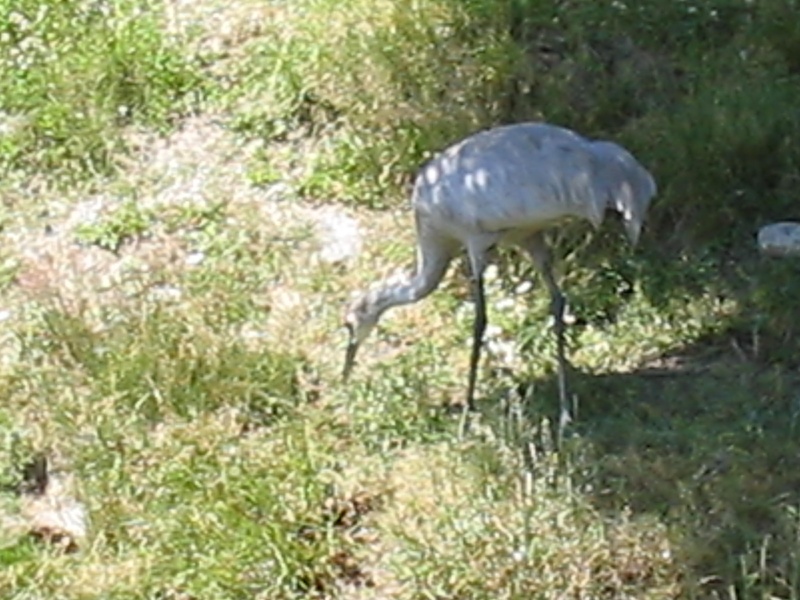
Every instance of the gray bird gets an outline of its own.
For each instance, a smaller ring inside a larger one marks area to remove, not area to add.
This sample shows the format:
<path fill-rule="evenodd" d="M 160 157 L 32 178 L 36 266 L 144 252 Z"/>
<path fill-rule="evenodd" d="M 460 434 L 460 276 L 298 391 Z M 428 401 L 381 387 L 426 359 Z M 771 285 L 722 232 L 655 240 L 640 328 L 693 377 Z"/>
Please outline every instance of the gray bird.
<path fill-rule="evenodd" d="M 347 381 L 358 349 L 385 311 L 393 307 L 417 302 L 431 293 L 440 283 L 451 261 L 465 247 L 472 272 L 476 313 L 466 401 L 468 410 L 475 410 L 474 398 L 477 368 L 485 329 L 487 323 L 483 279 L 488 251 L 498 244 L 517 245 L 529 254 L 549 290 L 557 340 L 558 377 L 561 413 L 559 431 L 571 420 L 566 388 L 564 298 L 553 276 L 550 253 L 543 236 L 544 230 L 568 218 L 585 219 L 599 229 L 607 208 L 620 213 L 631 245 L 636 245 L 650 201 L 658 190 L 652 176 L 627 150 L 612 142 L 587 139 L 567 129 L 544 123 L 523 123 L 497 127 L 476 133 L 444 150 L 422 167 L 415 180 L 412 201 L 417 237 L 417 258 L 415 274 L 402 284 L 387 284 L 358 298 L 349 308 L 344 323 L 350 333 L 343 375 Z"/>

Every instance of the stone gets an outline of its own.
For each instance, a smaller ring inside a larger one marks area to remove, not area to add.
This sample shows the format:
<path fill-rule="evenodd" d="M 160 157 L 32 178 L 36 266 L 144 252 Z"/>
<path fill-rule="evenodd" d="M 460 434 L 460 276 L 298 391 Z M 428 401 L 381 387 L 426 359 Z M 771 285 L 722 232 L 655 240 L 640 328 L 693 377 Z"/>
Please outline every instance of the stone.
<path fill-rule="evenodd" d="M 314 216 L 316 237 L 320 246 L 318 257 L 324 262 L 332 265 L 349 263 L 355 260 L 361 252 L 363 243 L 361 232 L 357 221 L 343 211 L 332 207 L 325 207 L 315 212 Z"/>
<path fill-rule="evenodd" d="M 777 222 L 762 227 L 759 231 L 757 240 L 760 251 L 765 255 L 770 256 L 782 257 L 793 256 L 800 256 L 800 222 Z"/>

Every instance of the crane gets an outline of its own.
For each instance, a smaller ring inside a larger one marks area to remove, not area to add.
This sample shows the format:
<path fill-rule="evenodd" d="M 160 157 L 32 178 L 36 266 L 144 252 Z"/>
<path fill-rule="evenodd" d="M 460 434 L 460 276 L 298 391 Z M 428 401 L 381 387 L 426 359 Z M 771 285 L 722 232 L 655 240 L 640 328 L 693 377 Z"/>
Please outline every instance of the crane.
<path fill-rule="evenodd" d="M 557 371 L 560 405 L 559 437 L 572 417 L 567 396 L 564 321 L 565 299 L 552 273 L 552 258 L 543 233 L 559 222 L 572 218 L 588 220 L 596 229 L 600 227 L 607 209 L 620 213 L 629 242 L 635 247 L 650 203 L 658 190 L 653 177 L 626 149 L 610 141 L 588 139 L 568 129 L 538 121 L 500 126 L 480 131 L 443 150 L 419 169 L 411 197 L 417 237 L 416 271 L 401 283 L 386 283 L 353 301 L 344 318 L 349 337 L 342 379 L 348 380 L 358 349 L 388 309 L 421 301 L 438 287 L 452 259 L 465 247 L 472 275 L 475 315 L 465 409 L 476 411 L 474 400 L 478 364 L 487 321 L 483 277 L 489 250 L 498 245 L 517 245 L 530 256 L 549 292 L 557 342 Z"/>

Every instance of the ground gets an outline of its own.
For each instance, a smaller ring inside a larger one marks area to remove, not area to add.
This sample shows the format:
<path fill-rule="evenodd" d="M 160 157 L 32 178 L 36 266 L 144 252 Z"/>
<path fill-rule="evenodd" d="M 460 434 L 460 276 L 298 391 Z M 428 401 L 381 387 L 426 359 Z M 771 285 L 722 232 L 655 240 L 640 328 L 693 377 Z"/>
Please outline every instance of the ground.
<path fill-rule="evenodd" d="M 0 375 L 3 474 L 0 495 L 0 592 L 7 598 L 237 598 L 453 599 L 509 598 L 796 598 L 800 589 L 797 447 L 799 373 L 791 361 L 775 360 L 775 338 L 740 326 L 744 303 L 706 273 L 701 251 L 674 252 L 646 230 L 641 248 L 603 254 L 606 244 L 623 244 L 619 224 L 609 221 L 601 235 L 573 227 L 554 241 L 571 312 L 569 381 L 577 418 L 562 449 L 553 443 L 552 420 L 557 412 L 552 330 L 547 315 L 548 298 L 530 266 L 515 254 L 501 255 L 486 277 L 490 323 L 479 387 L 480 414 L 466 438 L 458 438 L 459 416 L 450 409 L 464 400 L 473 308 L 463 269 L 453 268 L 438 292 L 419 304 L 388 313 L 363 347 L 351 383 L 340 381 L 346 336 L 341 326 L 344 308 L 357 293 L 414 265 L 412 217 L 398 188 L 386 206 L 330 196 L 336 188 L 306 185 L 322 135 L 302 127 L 267 140 L 241 132 L 239 104 L 197 111 L 163 132 L 141 124 L 126 125 L 114 175 L 57 188 L 30 176 L 4 188 L 0 259 L 2 337 Z M 221 77 L 247 58 L 278 3 L 241 2 L 169 2 L 165 28 L 216 57 L 207 67 Z M 744 252 L 750 265 L 766 270 L 758 256 Z"/>

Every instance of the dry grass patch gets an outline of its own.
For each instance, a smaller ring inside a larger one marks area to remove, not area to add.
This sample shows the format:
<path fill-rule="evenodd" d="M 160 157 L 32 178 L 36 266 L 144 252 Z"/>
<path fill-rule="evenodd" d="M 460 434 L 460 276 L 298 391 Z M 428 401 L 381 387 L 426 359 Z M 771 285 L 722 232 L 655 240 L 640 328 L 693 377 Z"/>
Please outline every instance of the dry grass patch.
<path fill-rule="evenodd" d="M 578 244 L 579 231 L 558 246 L 577 253 L 563 269 L 574 314 L 571 386 L 582 409 L 566 447 L 555 453 L 546 418 L 556 412 L 548 299 L 523 259 L 489 284 L 491 333 L 481 375 L 482 416 L 467 442 L 453 443 L 458 420 L 441 408 L 462 398 L 474 314 L 465 280 L 454 267 L 439 290 L 419 305 L 390 312 L 365 346 L 349 386 L 339 383 L 344 340 L 338 325 L 349 297 L 414 264 L 414 230 L 401 184 L 429 152 L 505 114 L 500 101 L 524 51 L 510 42 L 508 5 L 425 0 L 421 2 L 178 2 L 166 3 L 170 36 L 194 40 L 213 85 L 203 114 L 181 119 L 167 136 L 126 123 L 119 141 L 131 151 L 113 160 L 119 177 L 57 195 L 33 177 L 4 197 L 8 207 L 0 216 L 3 360 L 0 369 L 0 450 L 3 526 L 23 515 L 14 485 L 24 462 L 43 452 L 76 481 L 71 494 L 87 507 L 91 524 L 86 538 L 69 557 L 9 526 L 0 533 L 0 595 L 15 600 L 43 597 L 482 600 L 544 598 L 794 598 L 800 581 L 796 500 L 797 376 L 789 367 L 759 365 L 745 353 L 731 363 L 726 328 L 741 307 L 718 281 L 718 263 L 705 256 L 664 257 L 657 236 L 635 253 L 612 251 L 613 230 Z M 702 97 L 641 120 L 638 146 L 686 187 L 665 188 L 675 204 L 675 189 L 696 189 L 681 157 L 725 156 L 706 151 L 729 134 L 698 138 L 679 129 L 672 143 L 649 145 L 689 112 L 703 117 Z M 717 347 L 712 367 L 651 376 L 636 371 L 656 354 L 692 345 Z M 618 87 L 612 80 L 587 123 L 619 116 Z M 516 91 L 522 112 L 560 91 L 543 80 L 538 90 Z M 558 53 L 595 47 L 575 30 L 559 42 Z M 568 18 L 605 17 L 599 4 L 578 3 Z M 701 178 L 713 202 L 722 180 Z M 363 206 L 404 206 L 395 213 L 366 210 Z M 729 176 L 728 163 L 720 158 L 713 172 Z M 577 66 L 594 66 L 597 59 L 576 55 Z"/>
<path fill-rule="evenodd" d="M 382 490 L 380 508 L 367 514 L 363 523 L 376 536 L 356 554 L 375 583 L 348 598 L 421 598 L 433 593 L 440 598 L 593 598 L 602 597 L 673 598 L 681 595 L 683 568 L 677 561 L 673 532 L 656 518 L 627 514 L 602 516 L 580 496 L 573 496 L 565 489 L 555 489 L 545 480 L 535 481 L 520 466 L 514 454 L 490 444 L 455 447 L 448 442 L 396 452 L 389 458 L 356 463 L 349 471 L 351 489 Z"/>

